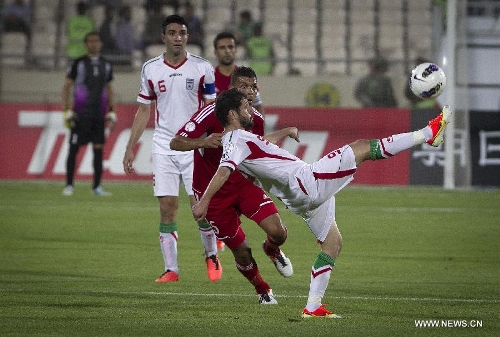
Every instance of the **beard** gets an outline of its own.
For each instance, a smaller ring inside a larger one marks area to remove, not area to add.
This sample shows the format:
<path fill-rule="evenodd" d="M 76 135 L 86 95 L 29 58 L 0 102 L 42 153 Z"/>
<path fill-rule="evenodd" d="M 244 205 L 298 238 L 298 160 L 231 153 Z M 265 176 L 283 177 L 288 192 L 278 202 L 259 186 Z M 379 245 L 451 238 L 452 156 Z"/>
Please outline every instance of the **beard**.
<path fill-rule="evenodd" d="M 240 125 L 246 130 L 250 129 L 253 125 L 254 124 L 253 119 L 254 118 L 247 118 L 249 119 L 244 118 L 240 118 Z"/>

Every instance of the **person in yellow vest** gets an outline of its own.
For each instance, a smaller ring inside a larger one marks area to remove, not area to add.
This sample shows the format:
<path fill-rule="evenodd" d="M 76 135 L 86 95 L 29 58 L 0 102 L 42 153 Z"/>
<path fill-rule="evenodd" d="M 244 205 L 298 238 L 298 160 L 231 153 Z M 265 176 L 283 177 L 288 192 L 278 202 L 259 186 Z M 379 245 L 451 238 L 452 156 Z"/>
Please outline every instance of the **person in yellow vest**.
<path fill-rule="evenodd" d="M 70 60 L 74 60 L 86 55 L 87 51 L 85 46 L 84 39 L 87 34 L 94 31 L 94 23 L 91 17 L 86 14 L 88 7 L 87 3 L 83 1 L 79 1 L 76 7 L 77 11 L 77 15 L 69 19 L 67 27 L 67 33 L 68 41 L 66 51 L 66 55 Z"/>
<path fill-rule="evenodd" d="M 271 40 L 263 36 L 262 31 L 262 24 L 254 24 L 254 36 L 248 39 L 246 45 L 247 51 L 247 55 L 250 59 L 250 67 L 254 70 L 257 75 L 272 75 L 273 73 L 275 64 L 273 44 Z"/>

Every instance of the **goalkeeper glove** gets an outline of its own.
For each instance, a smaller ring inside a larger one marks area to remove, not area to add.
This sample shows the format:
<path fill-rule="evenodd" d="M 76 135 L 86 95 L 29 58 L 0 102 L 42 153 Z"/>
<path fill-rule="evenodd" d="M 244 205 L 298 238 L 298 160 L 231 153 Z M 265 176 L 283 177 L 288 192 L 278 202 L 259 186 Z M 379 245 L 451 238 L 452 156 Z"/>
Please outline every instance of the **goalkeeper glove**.
<path fill-rule="evenodd" d="M 71 129 L 75 127 L 75 121 L 77 117 L 76 113 L 69 109 L 65 109 L 63 113 L 63 121 L 66 128 Z"/>
<path fill-rule="evenodd" d="M 105 115 L 105 121 L 107 121 L 109 126 L 110 130 L 113 130 L 115 126 L 117 121 L 117 117 L 115 112 L 112 110 Z"/>

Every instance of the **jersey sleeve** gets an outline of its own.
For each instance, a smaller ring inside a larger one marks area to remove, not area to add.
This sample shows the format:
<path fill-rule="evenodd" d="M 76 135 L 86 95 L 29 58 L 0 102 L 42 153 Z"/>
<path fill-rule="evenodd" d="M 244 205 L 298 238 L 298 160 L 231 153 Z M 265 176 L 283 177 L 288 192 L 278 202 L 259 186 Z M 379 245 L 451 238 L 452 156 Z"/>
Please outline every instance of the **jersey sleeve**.
<path fill-rule="evenodd" d="M 203 95 L 204 99 L 209 100 L 213 100 L 216 98 L 215 83 L 215 71 L 212 65 L 207 61 L 207 63 L 204 76 L 203 91 Z"/>
<path fill-rule="evenodd" d="M 180 129 L 178 131 L 176 135 L 189 138 L 199 138 L 205 134 L 205 133 L 210 132 L 213 128 L 214 123 L 218 121 L 213 111 L 215 105 L 213 102 L 212 104 L 205 106 L 198 110 L 184 126 Z"/>
<path fill-rule="evenodd" d="M 246 144 L 246 140 L 242 138 L 247 134 L 253 135 L 243 130 L 236 130 L 229 133 L 223 137 L 223 152 L 219 166 L 222 167 L 228 167 L 233 171 L 237 169 L 237 166 L 245 160 L 251 154 L 250 150 Z"/>
<path fill-rule="evenodd" d="M 155 95 L 153 90 L 150 85 L 150 82 L 148 81 L 147 72 L 146 73 L 147 68 L 145 67 L 144 66 L 141 72 L 140 86 L 139 93 L 137 98 L 137 102 L 145 104 L 151 104 L 154 99 L 155 101 Z"/>

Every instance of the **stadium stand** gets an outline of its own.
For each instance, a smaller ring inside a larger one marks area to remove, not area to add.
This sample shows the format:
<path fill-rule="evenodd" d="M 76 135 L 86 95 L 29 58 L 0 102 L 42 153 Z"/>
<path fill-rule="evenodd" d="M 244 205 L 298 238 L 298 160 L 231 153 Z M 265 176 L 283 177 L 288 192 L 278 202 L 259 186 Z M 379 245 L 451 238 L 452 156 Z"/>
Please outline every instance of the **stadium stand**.
<path fill-rule="evenodd" d="M 368 0 L 360 1 L 338 0 L 248 0 L 244 1 L 228 0 L 191 0 L 204 24 L 206 57 L 212 62 L 212 41 L 215 35 L 223 29 L 234 28 L 241 10 L 250 9 L 255 20 L 264 22 L 264 34 L 273 41 L 277 58 L 276 75 L 282 75 L 298 68 L 303 75 L 314 75 L 320 72 L 347 74 L 360 74 L 366 72 L 365 61 L 381 53 L 393 66 L 390 70 L 399 73 L 408 66 L 416 55 L 430 55 L 432 51 L 432 20 L 433 0 Z M 65 21 L 74 14 L 76 0 L 57 1 L 53 0 L 40 0 L 34 2 L 33 28 L 36 33 L 31 43 L 31 53 L 40 60 L 39 65 L 45 68 L 59 68 L 65 66 L 64 53 L 66 41 Z M 26 49 L 26 39 L 18 35 L 2 34 L 1 64 L 22 66 L 24 62 L 21 57 Z M 116 3 L 132 5 L 132 21 L 137 41 L 141 37 L 147 17 L 143 1 L 121 0 Z M 91 12 L 97 28 L 104 18 L 104 6 L 102 1 L 88 1 L 93 5 Z M 486 10 L 496 15 L 500 12 L 499 8 L 486 1 L 477 1 L 486 6 Z M 144 58 L 157 53 L 156 47 L 139 54 Z M 173 13 L 172 7 L 164 6 L 163 11 L 166 15 Z M 245 63 L 244 54 L 241 50 L 239 63 Z M 133 65 L 142 64 L 140 59 Z M 195 53 L 199 51 L 189 48 Z"/>

